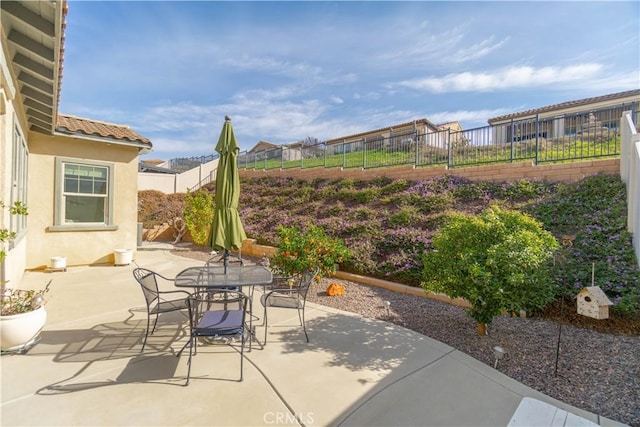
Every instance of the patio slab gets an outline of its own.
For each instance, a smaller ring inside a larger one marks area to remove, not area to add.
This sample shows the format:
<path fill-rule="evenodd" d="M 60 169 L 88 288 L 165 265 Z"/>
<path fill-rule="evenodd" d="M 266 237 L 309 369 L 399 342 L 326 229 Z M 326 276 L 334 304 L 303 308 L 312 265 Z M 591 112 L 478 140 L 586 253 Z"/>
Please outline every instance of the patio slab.
<path fill-rule="evenodd" d="M 185 387 L 187 353 L 178 358 L 175 354 L 187 340 L 188 328 L 185 317 L 175 312 L 162 316 L 155 334 L 150 336 L 144 354 L 140 352 L 146 320 L 142 294 L 132 275 L 133 265 L 118 267 L 108 265 L 69 267 L 66 272 L 27 272 L 20 287 L 39 288 L 53 278 L 47 304 L 48 320 L 40 342 L 25 355 L 4 355 L 0 358 L 2 403 L 0 421 L 2 426 L 35 425 L 60 426 L 75 425 L 108 426 L 125 425 L 148 426 L 208 425 L 229 426 L 288 425 L 325 426 L 507 425 L 524 397 L 532 397 L 580 417 L 606 426 L 620 424 L 565 404 L 533 390 L 449 346 L 399 326 L 312 304 L 307 306 L 307 326 L 311 343 L 306 342 L 295 311 L 271 310 L 267 344 L 262 351 L 255 346 L 245 354 L 244 381 L 239 382 L 239 354 L 228 346 L 200 346 L 193 360 L 191 385 Z M 135 262 L 169 277 L 199 262 L 173 255 L 165 250 L 137 251 Z M 257 327 L 258 338 L 264 337 L 264 328 Z"/>

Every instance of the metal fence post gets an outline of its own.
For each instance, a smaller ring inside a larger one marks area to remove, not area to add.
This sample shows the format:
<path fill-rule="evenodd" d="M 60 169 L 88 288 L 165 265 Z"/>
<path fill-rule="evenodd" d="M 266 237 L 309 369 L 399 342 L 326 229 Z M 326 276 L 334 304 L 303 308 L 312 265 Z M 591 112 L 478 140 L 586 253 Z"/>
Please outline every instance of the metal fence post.
<path fill-rule="evenodd" d="M 539 114 L 536 114 L 536 137 L 535 142 L 536 140 L 535 149 L 535 165 L 538 165 L 539 157 Z"/>
<path fill-rule="evenodd" d="M 346 148 L 344 140 L 341 144 L 342 144 L 342 148 L 343 160 L 342 167 L 344 170 L 346 163 Z"/>
<path fill-rule="evenodd" d="M 452 166 L 452 159 L 453 151 L 452 153 L 451 133 L 449 128 L 449 132 L 447 134 L 447 138 L 446 142 L 447 146 L 447 167 L 449 170 Z"/>
<path fill-rule="evenodd" d="M 325 142 L 323 145 L 323 163 L 325 168 L 326 168 L 327 162 L 327 146 Z"/>
<path fill-rule="evenodd" d="M 510 123 L 510 161 L 512 164 L 514 157 L 514 142 L 513 133 L 514 135 L 513 128 L 513 118 L 511 118 Z"/>
<path fill-rule="evenodd" d="M 363 140 L 362 144 L 363 158 L 362 168 L 365 169 L 366 169 L 366 136 Z"/>

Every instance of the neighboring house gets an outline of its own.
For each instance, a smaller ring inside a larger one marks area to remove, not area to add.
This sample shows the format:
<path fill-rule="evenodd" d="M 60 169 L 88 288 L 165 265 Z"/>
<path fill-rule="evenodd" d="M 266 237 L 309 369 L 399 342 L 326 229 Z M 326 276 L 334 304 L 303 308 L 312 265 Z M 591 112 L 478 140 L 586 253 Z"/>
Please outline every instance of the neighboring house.
<path fill-rule="evenodd" d="M 301 143 L 297 143 L 281 145 L 265 141 L 259 141 L 256 145 L 246 152 L 246 158 L 244 153 L 239 159 L 240 163 L 246 162 L 250 163 L 267 159 L 276 158 L 286 161 L 296 160 L 300 160 L 301 156 Z"/>
<path fill-rule="evenodd" d="M 617 129 L 623 111 L 633 110 L 637 113 L 640 106 L 640 88 L 617 93 L 571 101 L 561 103 L 495 117 L 488 120 L 489 125 L 494 127 L 494 142 L 506 142 L 512 140 L 520 140 L 534 138 L 536 135 L 548 139 L 561 138 L 568 135 L 572 136 L 597 133 L 602 129 Z M 585 116 L 584 111 L 590 112 Z"/>
<path fill-rule="evenodd" d="M 437 124 L 436 127 L 440 130 L 445 131 L 443 130 L 448 130 L 452 132 L 460 132 L 463 130 L 462 127 L 458 121 L 451 121 L 453 122 L 448 122 L 440 124 Z"/>
<path fill-rule="evenodd" d="M 276 149 L 280 147 L 279 145 L 265 141 L 259 141 L 255 146 L 248 151 L 250 153 L 257 153 Z"/>
<path fill-rule="evenodd" d="M 336 151 L 329 154 L 336 154 L 344 149 L 346 152 L 355 151 L 362 149 L 360 143 L 370 148 L 380 148 L 400 150 L 405 146 L 409 146 L 414 143 L 421 142 L 430 146 L 440 146 L 444 144 L 445 140 L 439 136 L 444 136 L 444 131 L 440 129 L 434 124 L 425 118 L 416 120 L 382 128 L 355 134 L 332 139 L 326 141 L 327 150 L 330 152 L 332 147 L 336 147 Z M 354 145 L 352 150 L 351 145 Z"/>
<path fill-rule="evenodd" d="M 49 267 L 53 256 L 65 256 L 68 265 L 75 265 L 113 262 L 113 251 L 117 248 L 137 248 L 137 186 L 138 154 L 152 150 L 151 142 L 126 126 L 58 114 L 58 103 L 61 86 L 64 49 L 64 30 L 67 7 L 66 1 L 12 1 L 2 0 L 0 6 L 2 50 L 0 60 L 0 198 L 6 205 L 20 200 L 28 206 L 28 217 L 11 217 L 5 210 L 0 217 L 0 227 L 16 232 L 18 237 L 8 248 L 7 260 L 0 268 L 0 280 L 18 283 L 25 269 Z"/>

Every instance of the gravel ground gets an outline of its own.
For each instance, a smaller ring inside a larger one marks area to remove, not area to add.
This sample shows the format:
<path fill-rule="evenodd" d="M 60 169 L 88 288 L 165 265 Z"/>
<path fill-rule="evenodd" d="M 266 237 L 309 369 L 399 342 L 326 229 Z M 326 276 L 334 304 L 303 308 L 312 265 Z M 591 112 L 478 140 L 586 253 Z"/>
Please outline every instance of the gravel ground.
<path fill-rule="evenodd" d="M 488 327 L 489 336 L 478 336 L 475 321 L 466 315 L 464 309 L 435 300 L 398 293 L 384 289 L 348 281 L 332 279 L 323 279 L 311 288 L 308 301 L 399 325 L 443 342 L 491 366 L 494 364 L 493 347 L 499 345 L 506 349 L 506 355 L 499 363 L 498 370 L 514 379 L 545 394 L 572 405 L 630 425 L 640 427 L 640 336 L 608 334 L 558 323 L 540 318 L 498 317 Z M 325 289 L 331 281 L 345 284 L 346 295 L 330 297 L 326 295 Z M 174 254 L 205 261 L 209 255 L 200 251 L 176 251 Z M 557 373 L 555 368 L 559 334 L 560 338 Z M 390 304 L 389 314 L 384 304 L 387 300 Z"/>

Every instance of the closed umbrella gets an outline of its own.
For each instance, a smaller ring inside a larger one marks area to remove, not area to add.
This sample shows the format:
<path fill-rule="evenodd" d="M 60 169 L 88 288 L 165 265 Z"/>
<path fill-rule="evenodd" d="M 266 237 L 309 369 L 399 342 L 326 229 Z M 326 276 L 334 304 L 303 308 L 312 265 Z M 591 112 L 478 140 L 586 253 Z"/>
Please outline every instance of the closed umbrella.
<path fill-rule="evenodd" d="M 216 187 L 214 217 L 209 240 L 209 244 L 213 249 L 220 248 L 224 249 L 224 257 L 225 275 L 228 262 L 229 250 L 233 248 L 239 249 L 246 236 L 238 211 L 238 206 L 240 191 L 239 175 L 237 165 L 237 157 L 239 149 L 233 130 L 230 117 L 225 116 L 225 122 L 215 149 L 219 154 L 219 160 L 216 175 Z"/>

